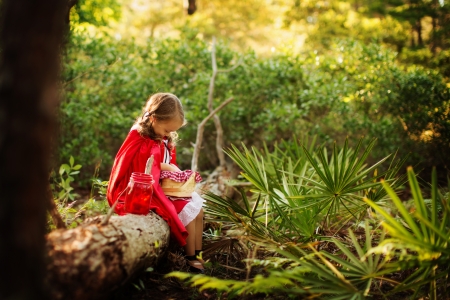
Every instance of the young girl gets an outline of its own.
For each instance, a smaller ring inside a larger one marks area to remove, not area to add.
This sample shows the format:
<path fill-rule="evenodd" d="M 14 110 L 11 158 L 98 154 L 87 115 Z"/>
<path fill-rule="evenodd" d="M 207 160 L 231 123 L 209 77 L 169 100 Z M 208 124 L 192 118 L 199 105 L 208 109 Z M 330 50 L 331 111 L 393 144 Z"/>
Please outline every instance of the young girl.
<path fill-rule="evenodd" d="M 153 154 L 154 160 L 151 173 L 155 182 L 153 186 L 153 195 L 150 208 L 163 218 L 169 225 L 172 237 L 184 248 L 187 261 L 191 272 L 203 272 L 203 264 L 196 258 L 202 249 L 203 218 L 202 199 L 194 192 L 192 198 L 168 199 L 165 195 L 159 183 L 161 171 L 168 171 L 181 172 L 176 163 L 175 144 L 178 136 L 176 131 L 185 124 L 184 112 L 180 101 L 175 95 L 168 93 L 158 93 L 151 96 L 144 107 L 142 115 L 135 122 L 116 156 L 113 166 L 107 191 L 107 198 L 111 207 L 118 200 L 115 210 L 117 214 L 121 215 L 125 214 L 124 207 L 125 193 L 122 193 L 127 187 L 132 172 L 144 172 L 146 163 L 149 157 Z"/>

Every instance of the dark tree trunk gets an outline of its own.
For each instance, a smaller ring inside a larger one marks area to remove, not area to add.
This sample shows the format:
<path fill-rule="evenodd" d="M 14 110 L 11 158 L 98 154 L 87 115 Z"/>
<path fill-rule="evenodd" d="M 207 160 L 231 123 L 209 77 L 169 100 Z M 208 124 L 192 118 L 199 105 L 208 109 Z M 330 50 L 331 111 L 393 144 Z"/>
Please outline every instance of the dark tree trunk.
<path fill-rule="evenodd" d="M 66 23 L 69 24 L 70 22 L 70 12 L 71 8 L 75 6 L 78 2 L 78 0 L 70 0 L 67 2 L 66 13 Z"/>
<path fill-rule="evenodd" d="M 196 5 L 196 0 L 188 0 L 188 15 L 193 15 L 197 8 Z"/>
<path fill-rule="evenodd" d="M 413 49 L 416 45 L 415 40 L 415 33 L 414 29 L 411 29 L 410 32 L 411 32 L 410 39 L 410 45 Z"/>
<path fill-rule="evenodd" d="M 0 299 L 46 299 L 47 294 L 43 283 L 45 262 L 44 261 L 46 212 L 48 203 L 47 189 L 51 143 L 55 125 L 55 109 L 58 105 L 57 84 L 60 47 L 65 25 L 64 19 L 68 4 L 60 0 L 1 0 L 0 44 L 1 49 L 0 66 L 0 254 L 0 268 L 2 276 L 0 282 Z"/>
<path fill-rule="evenodd" d="M 437 42 L 437 20 L 435 16 L 433 16 L 432 19 L 432 24 L 431 41 L 431 50 L 433 54 L 436 54 Z"/>
<path fill-rule="evenodd" d="M 419 19 L 416 21 L 416 25 L 415 27 L 417 34 L 417 42 L 419 47 L 421 47 L 423 46 L 422 29 L 421 19 Z"/>

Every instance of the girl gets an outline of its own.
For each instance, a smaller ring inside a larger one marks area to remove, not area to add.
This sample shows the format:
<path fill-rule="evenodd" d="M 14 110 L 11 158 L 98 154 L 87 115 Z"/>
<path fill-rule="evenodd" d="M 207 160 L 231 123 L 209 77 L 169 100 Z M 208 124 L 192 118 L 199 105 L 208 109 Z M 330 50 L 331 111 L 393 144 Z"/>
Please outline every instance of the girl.
<path fill-rule="evenodd" d="M 153 154 L 154 160 L 151 173 L 155 182 L 150 209 L 154 211 L 166 221 L 170 227 L 172 237 L 184 248 L 187 261 L 190 271 L 202 273 L 204 269 L 202 263 L 197 257 L 202 249 L 203 218 L 202 199 L 194 192 L 191 198 L 182 198 L 169 200 L 165 195 L 159 183 L 161 171 L 168 171 L 181 172 L 176 163 L 175 145 L 178 136 L 176 131 L 185 124 L 184 112 L 180 101 L 175 95 L 168 93 L 158 93 L 151 96 L 144 107 L 142 115 L 137 119 L 117 154 L 114 162 L 107 191 L 107 197 L 110 207 L 118 200 L 115 211 L 119 215 L 125 214 L 124 207 L 125 193 L 121 193 L 126 189 L 132 172 L 143 172 L 148 158 Z"/>

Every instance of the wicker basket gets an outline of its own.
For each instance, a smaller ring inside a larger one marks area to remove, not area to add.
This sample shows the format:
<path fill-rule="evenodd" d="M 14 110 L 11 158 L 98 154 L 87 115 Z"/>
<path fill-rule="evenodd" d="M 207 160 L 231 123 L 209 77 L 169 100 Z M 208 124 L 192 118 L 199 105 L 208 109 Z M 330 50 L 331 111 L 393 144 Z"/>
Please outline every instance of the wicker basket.
<path fill-rule="evenodd" d="M 181 197 L 191 197 L 193 192 L 195 191 L 196 182 L 195 179 L 195 173 L 193 173 L 188 179 L 186 182 L 178 182 L 173 180 L 169 178 L 162 179 L 161 185 L 162 189 L 166 196 Z"/>

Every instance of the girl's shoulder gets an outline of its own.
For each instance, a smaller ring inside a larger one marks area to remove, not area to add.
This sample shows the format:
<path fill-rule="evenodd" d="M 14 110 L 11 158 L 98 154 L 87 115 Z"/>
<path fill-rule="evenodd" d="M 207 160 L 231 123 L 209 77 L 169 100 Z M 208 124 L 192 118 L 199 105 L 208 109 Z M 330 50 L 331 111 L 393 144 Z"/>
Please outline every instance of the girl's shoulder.
<path fill-rule="evenodd" d="M 160 144 L 160 141 L 158 141 L 154 140 L 149 137 L 143 136 L 139 133 L 139 125 L 133 125 L 130 129 L 129 133 L 128 134 L 128 138 L 137 139 L 142 140 L 147 142 Z"/>

